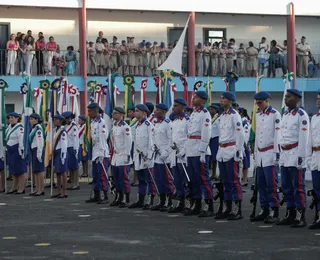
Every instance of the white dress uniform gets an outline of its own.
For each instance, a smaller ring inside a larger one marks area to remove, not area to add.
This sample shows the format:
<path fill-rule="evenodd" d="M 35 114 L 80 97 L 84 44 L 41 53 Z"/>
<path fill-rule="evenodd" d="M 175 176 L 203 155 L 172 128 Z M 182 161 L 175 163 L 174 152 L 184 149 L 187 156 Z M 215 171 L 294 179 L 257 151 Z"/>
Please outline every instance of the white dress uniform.
<path fill-rule="evenodd" d="M 65 126 L 65 130 L 67 134 L 68 142 L 68 149 L 67 147 L 68 153 L 68 168 L 71 170 L 77 170 L 79 167 L 78 161 L 79 141 L 79 132 L 78 127 L 75 122 L 72 121 L 70 124 Z"/>
<path fill-rule="evenodd" d="M 32 158 L 31 156 L 32 162 L 32 171 L 35 173 L 42 172 L 45 170 L 44 163 L 44 137 L 42 128 L 40 124 L 37 124 L 32 130 L 29 136 L 30 141 L 31 143 L 30 148 L 31 146 Z"/>
<path fill-rule="evenodd" d="M 54 162 L 53 162 L 55 169 L 56 173 L 64 173 L 68 171 L 68 160 L 67 151 L 68 143 L 67 134 L 64 129 L 64 126 L 59 126 L 61 127 L 56 127 L 54 130 L 53 137 L 56 142 L 54 140 L 54 146 L 55 144 L 54 151 Z"/>
<path fill-rule="evenodd" d="M 107 141 L 109 133 L 109 132 L 106 126 L 104 119 L 99 116 L 91 122 L 91 129 L 92 149 L 92 161 L 94 161 L 99 157 L 105 158 L 109 158 L 110 156 L 109 151 L 109 147 Z"/>
<path fill-rule="evenodd" d="M 216 113 L 213 117 L 211 121 L 211 137 L 210 142 L 211 158 L 210 162 L 216 162 L 216 156 L 218 151 L 219 145 L 220 126 L 220 117 L 218 113 Z"/>

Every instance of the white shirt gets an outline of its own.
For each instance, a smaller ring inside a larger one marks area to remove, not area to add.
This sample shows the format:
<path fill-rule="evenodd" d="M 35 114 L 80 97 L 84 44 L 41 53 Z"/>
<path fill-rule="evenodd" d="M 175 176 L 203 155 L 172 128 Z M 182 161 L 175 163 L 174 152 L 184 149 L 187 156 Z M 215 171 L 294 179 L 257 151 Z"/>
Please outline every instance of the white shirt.
<path fill-rule="evenodd" d="M 192 113 L 188 122 L 188 138 L 185 145 L 186 155 L 187 157 L 191 157 L 200 156 L 202 152 L 210 156 L 211 152 L 209 146 L 211 135 L 211 117 L 209 111 L 203 107 L 200 107 Z"/>
<path fill-rule="evenodd" d="M 310 161 L 310 170 L 312 171 L 316 171 L 314 170 L 320 171 L 320 151 L 312 151 L 312 147 L 320 147 L 320 110 L 317 114 L 312 117 L 311 121 L 309 137 L 308 148 L 308 156 L 311 160 Z"/>
<path fill-rule="evenodd" d="M 307 56 L 309 55 L 309 51 L 311 50 L 309 45 L 306 43 L 302 44 L 301 42 L 297 44 L 297 48 L 308 51 L 306 53 L 298 51 L 297 52 L 298 55 L 301 56 Z"/>
<path fill-rule="evenodd" d="M 289 150 L 284 150 L 282 149 L 280 157 L 280 165 L 287 167 L 298 167 L 298 156 L 304 159 L 307 157 L 307 147 L 309 135 L 309 119 L 305 111 L 298 107 L 291 111 L 286 111 L 283 116 L 281 124 L 281 136 L 280 143 L 281 147 L 298 143 L 298 146 Z M 304 161 L 301 166 L 305 167 L 305 159 Z"/>
<path fill-rule="evenodd" d="M 172 138 L 172 128 L 171 121 L 168 119 L 162 118 L 164 119 L 157 119 L 154 127 L 153 138 L 154 145 L 156 146 L 159 151 L 155 151 L 155 163 L 162 164 L 163 164 L 163 162 L 160 158 L 160 153 L 162 157 L 166 157 L 165 162 L 166 163 L 170 163 L 170 158 L 169 156 L 171 152 Z"/>
<path fill-rule="evenodd" d="M 19 155 L 24 149 L 23 137 L 24 135 L 24 129 L 21 123 L 18 123 L 14 125 L 15 126 L 9 125 L 6 131 L 6 135 L 7 145 L 9 146 L 13 146 L 17 144 L 19 144 Z"/>
<path fill-rule="evenodd" d="M 32 130 L 29 135 L 29 137 L 33 136 L 33 139 L 31 145 L 31 149 L 37 148 L 37 157 L 38 159 L 42 159 L 42 157 L 44 146 L 44 138 L 42 128 L 40 124 L 37 124 Z"/>
<path fill-rule="evenodd" d="M 220 120 L 219 115 L 217 112 L 213 117 L 211 121 L 211 138 L 218 137 L 219 137 L 220 131 Z"/>
<path fill-rule="evenodd" d="M 102 158 L 110 157 L 109 151 L 109 147 L 107 141 L 109 133 L 108 129 L 104 120 L 104 119 L 99 116 L 91 121 L 91 129 L 92 149 L 92 160 L 94 160 L 99 157 L 104 157 Z"/>
<path fill-rule="evenodd" d="M 111 133 L 111 137 L 114 148 L 114 152 L 112 158 L 111 165 L 115 166 L 119 166 L 128 165 L 132 164 L 131 154 L 132 140 L 131 129 L 129 125 L 127 124 L 122 120 L 119 122 L 114 123 Z M 128 156 L 130 158 L 128 162 L 127 160 Z"/>
<path fill-rule="evenodd" d="M 276 158 L 276 154 L 280 152 L 279 146 L 281 130 L 280 132 L 281 118 L 281 114 L 270 106 L 263 112 L 259 109 L 256 114 L 256 120 L 255 143 L 255 153 L 256 163 L 257 167 L 262 167 L 273 166 Z M 267 151 L 268 146 L 270 148 Z M 267 149 L 264 151 L 261 149 Z M 271 149 L 272 145 L 274 147 Z"/>
<path fill-rule="evenodd" d="M 79 145 L 82 145 L 84 140 L 85 126 L 85 125 L 84 123 L 81 127 L 80 125 L 78 126 L 79 132 Z"/>
<path fill-rule="evenodd" d="M 136 131 L 134 143 L 135 144 L 134 155 L 134 160 L 135 170 L 140 170 L 153 167 L 153 140 L 152 135 L 153 137 L 154 126 L 146 119 L 144 119 L 136 125 Z M 145 162 L 138 152 L 137 153 L 137 149 L 140 150 L 147 161 Z"/>
<path fill-rule="evenodd" d="M 266 52 L 267 52 L 269 47 L 267 43 L 259 43 L 259 49 L 264 47 L 264 49 L 261 49 L 259 52 L 258 57 L 261 58 L 266 58 Z"/>
<path fill-rule="evenodd" d="M 134 143 L 135 137 L 136 125 L 138 124 L 138 120 L 135 118 L 133 118 L 130 123 L 131 130 L 132 140 Z"/>
<path fill-rule="evenodd" d="M 239 152 L 238 160 L 243 158 L 244 140 L 244 135 L 241 117 L 236 110 L 231 107 L 229 110 L 220 115 L 220 132 L 219 141 L 220 145 L 232 143 L 236 144 L 225 147 L 219 146 L 217 157 L 217 161 L 221 161 L 225 162 L 235 157 L 237 152 Z"/>
<path fill-rule="evenodd" d="M 65 131 L 63 126 L 59 126 L 61 127 L 56 127 L 53 132 L 53 139 L 58 141 L 55 144 L 55 150 L 57 150 L 61 149 L 61 155 L 60 153 L 61 160 L 66 159 L 67 153 L 67 149 L 68 143 L 67 134 Z M 60 130 L 61 128 L 61 132 Z M 59 141 L 58 139 L 59 137 Z"/>
<path fill-rule="evenodd" d="M 65 130 L 67 134 L 68 140 L 68 148 L 71 147 L 73 147 L 74 150 L 78 152 L 79 148 L 79 133 L 77 125 L 76 126 L 75 122 L 71 122 L 69 125 L 65 125 Z"/>

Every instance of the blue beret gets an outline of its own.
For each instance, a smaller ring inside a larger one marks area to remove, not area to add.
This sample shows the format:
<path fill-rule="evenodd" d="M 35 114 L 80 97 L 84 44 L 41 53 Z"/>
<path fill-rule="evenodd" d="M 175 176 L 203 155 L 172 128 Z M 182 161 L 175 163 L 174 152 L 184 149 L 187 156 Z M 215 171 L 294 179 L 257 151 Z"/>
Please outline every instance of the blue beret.
<path fill-rule="evenodd" d="M 62 115 L 58 114 L 53 117 L 57 119 L 64 120 L 65 119 Z"/>
<path fill-rule="evenodd" d="M 181 98 L 177 98 L 173 100 L 175 101 L 174 102 L 181 104 L 186 106 L 187 104 L 185 100 L 186 99 Z"/>
<path fill-rule="evenodd" d="M 213 108 L 217 110 L 219 110 L 221 108 L 217 105 L 212 104 L 208 107 Z"/>
<path fill-rule="evenodd" d="M 157 45 L 158 44 L 155 40 L 154 43 L 154 45 Z"/>
<path fill-rule="evenodd" d="M 154 108 L 154 104 L 150 102 L 146 102 L 145 105 L 147 106 L 150 111 L 152 111 Z"/>
<path fill-rule="evenodd" d="M 158 104 L 156 104 L 156 108 L 163 110 L 167 110 L 166 111 L 168 110 L 168 106 L 166 104 L 160 103 Z"/>
<path fill-rule="evenodd" d="M 20 117 L 18 113 L 14 112 L 12 112 L 8 114 L 7 117 L 14 117 L 19 118 Z"/>
<path fill-rule="evenodd" d="M 40 115 L 36 114 L 37 113 L 33 113 L 29 116 L 32 118 L 40 120 L 41 119 Z"/>
<path fill-rule="evenodd" d="M 208 95 L 207 92 L 203 91 L 198 91 L 194 94 L 203 99 L 207 99 L 206 100 L 208 99 Z"/>
<path fill-rule="evenodd" d="M 65 118 L 68 118 L 73 117 L 73 113 L 71 111 L 67 111 L 63 113 L 62 112 L 62 116 Z"/>
<path fill-rule="evenodd" d="M 254 99 L 257 100 L 265 100 L 269 98 L 271 98 L 271 96 L 269 92 L 263 91 L 261 91 L 259 92 L 254 95 Z"/>
<path fill-rule="evenodd" d="M 88 104 L 90 105 L 86 107 L 88 108 L 100 108 L 98 104 L 99 103 L 92 102 L 94 103 Z"/>
<path fill-rule="evenodd" d="M 135 106 L 131 106 L 133 107 L 129 107 L 128 110 L 129 111 L 134 111 L 135 110 Z"/>
<path fill-rule="evenodd" d="M 121 107 L 116 107 L 113 109 L 122 114 L 125 114 L 125 112 L 123 108 Z"/>
<path fill-rule="evenodd" d="M 83 120 L 86 121 L 86 116 L 82 115 L 78 115 L 80 116 L 78 118 Z"/>
<path fill-rule="evenodd" d="M 231 92 L 222 92 L 221 95 L 227 99 L 233 101 L 237 100 L 236 99 L 233 93 Z"/>
<path fill-rule="evenodd" d="M 150 45 L 152 44 L 148 41 L 147 43 L 146 41 L 146 45 Z"/>
<path fill-rule="evenodd" d="M 302 96 L 302 95 L 300 91 L 296 89 L 287 89 L 287 93 L 288 92 L 294 95 L 299 97 L 300 99 Z"/>
<path fill-rule="evenodd" d="M 142 111 L 147 112 L 149 111 L 148 107 L 144 104 L 140 104 L 136 105 L 136 108 Z"/>

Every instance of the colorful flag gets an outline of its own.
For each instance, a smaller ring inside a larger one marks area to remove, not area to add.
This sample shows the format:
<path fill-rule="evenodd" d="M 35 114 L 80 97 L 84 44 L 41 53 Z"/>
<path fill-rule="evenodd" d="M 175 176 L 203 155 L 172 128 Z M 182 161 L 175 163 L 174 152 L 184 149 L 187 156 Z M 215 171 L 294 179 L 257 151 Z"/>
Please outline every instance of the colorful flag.
<path fill-rule="evenodd" d="M 126 114 L 124 115 L 127 115 L 127 112 L 128 108 L 133 106 L 134 104 L 134 99 L 133 101 L 134 95 L 134 85 L 135 81 L 134 76 L 130 75 L 127 75 L 123 76 L 123 82 L 125 89 L 124 107 L 124 109 Z"/>
<path fill-rule="evenodd" d="M 203 82 L 201 81 L 196 81 L 194 84 L 193 90 L 190 101 L 189 105 L 192 106 L 192 101 L 195 94 L 202 85 Z"/>
<path fill-rule="evenodd" d="M 182 83 L 184 90 L 184 98 L 187 104 L 189 104 L 189 100 L 188 96 L 189 98 L 188 88 L 188 84 L 187 80 L 184 76 L 180 76 L 180 79 Z"/>
<path fill-rule="evenodd" d="M 80 115 L 78 103 L 77 97 L 79 96 L 79 89 L 71 84 L 68 87 L 68 92 L 70 99 L 70 110 L 75 116 L 75 122 L 78 122 L 78 116 Z"/>
<path fill-rule="evenodd" d="M 281 115 L 285 114 L 284 113 L 287 109 L 286 105 L 285 104 L 285 97 L 287 90 L 293 88 L 294 73 L 292 72 L 290 72 L 283 76 L 283 80 L 285 84 L 284 92 L 283 95 L 281 111 Z"/>
<path fill-rule="evenodd" d="M 211 90 L 214 82 L 212 81 L 214 80 L 209 80 L 209 76 L 208 79 L 208 80 L 204 82 L 204 86 L 206 93 L 207 91 L 208 97 L 205 107 L 206 106 L 207 108 L 212 102 L 212 94 Z"/>
<path fill-rule="evenodd" d="M 146 90 L 148 83 L 148 79 L 143 79 L 141 82 L 140 88 L 141 90 L 141 99 L 140 103 L 143 104 L 147 103 L 146 102 Z"/>
<path fill-rule="evenodd" d="M 49 120 L 47 118 L 47 112 L 49 104 L 49 97 L 48 93 L 50 86 L 50 81 L 48 80 L 41 80 L 39 81 L 40 85 L 40 89 L 42 90 L 42 96 L 41 107 L 39 115 L 40 115 L 43 121 Z"/>

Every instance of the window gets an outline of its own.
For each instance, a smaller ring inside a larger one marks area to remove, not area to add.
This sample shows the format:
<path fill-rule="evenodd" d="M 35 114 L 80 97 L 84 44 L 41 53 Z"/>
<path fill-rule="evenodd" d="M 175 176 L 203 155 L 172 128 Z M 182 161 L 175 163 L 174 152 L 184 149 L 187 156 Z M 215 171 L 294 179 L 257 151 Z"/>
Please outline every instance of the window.
<path fill-rule="evenodd" d="M 5 104 L 6 114 L 8 114 L 12 112 L 14 112 L 15 106 L 14 104 Z"/>
<path fill-rule="evenodd" d="M 203 31 L 204 42 L 208 41 L 208 42 L 212 43 L 217 42 L 221 42 L 223 38 L 226 38 L 226 29 L 224 28 L 204 28 Z"/>

